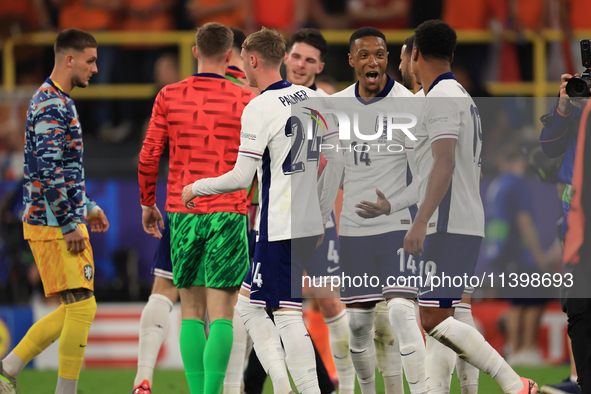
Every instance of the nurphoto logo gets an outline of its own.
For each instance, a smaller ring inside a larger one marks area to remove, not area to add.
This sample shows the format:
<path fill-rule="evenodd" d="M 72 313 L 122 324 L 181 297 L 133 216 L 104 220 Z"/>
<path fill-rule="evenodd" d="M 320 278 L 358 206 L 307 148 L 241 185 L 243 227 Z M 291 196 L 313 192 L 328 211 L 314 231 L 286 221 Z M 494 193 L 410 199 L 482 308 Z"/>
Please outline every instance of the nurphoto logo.
<path fill-rule="evenodd" d="M 418 139 L 408 130 L 417 125 L 417 119 L 415 115 L 408 113 L 392 113 L 388 112 L 385 120 L 382 112 L 379 113 L 376 122 L 385 125 L 385 130 L 376 127 L 376 134 L 362 134 L 359 129 L 359 112 L 353 112 L 353 122 L 351 123 L 348 114 L 343 111 L 334 109 L 321 109 L 316 112 L 326 113 L 335 115 L 338 121 L 339 139 L 344 140 L 351 140 L 351 128 L 356 138 L 361 140 L 368 141 L 378 140 L 385 132 L 387 140 L 392 140 L 392 136 L 393 130 L 400 130 L 411 140 L 415 141 Z M 401 123 L 395 122 L 394 119 L 406 119 L 411 122 Z"/>

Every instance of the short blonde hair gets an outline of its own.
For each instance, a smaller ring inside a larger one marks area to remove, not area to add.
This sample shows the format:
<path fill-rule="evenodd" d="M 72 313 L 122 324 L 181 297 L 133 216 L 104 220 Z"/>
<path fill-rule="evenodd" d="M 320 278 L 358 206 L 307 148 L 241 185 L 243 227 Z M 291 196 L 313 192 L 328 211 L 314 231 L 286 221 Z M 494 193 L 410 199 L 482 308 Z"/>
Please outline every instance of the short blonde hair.
<path fill-rule="evenodd" d="M 274 65 L 280 64 L 284 57 L 286 52 L 286 44 L 282 35 L 275 30 L 263 27 L 258 32 L 253 33 L 247 37 L 242 46 L 247 52 L 258 52 L 263 58 L 265 60 Z"/>
<path fill-rule="evenodd" d="M 222 55 L 232 48 L 233 40 L 233 33 L 230 28 L 222 24 L 215 22 L 210 22 L 197 29 L 195 41 L 198 54 L 208 58 L 213 58 Z"/>

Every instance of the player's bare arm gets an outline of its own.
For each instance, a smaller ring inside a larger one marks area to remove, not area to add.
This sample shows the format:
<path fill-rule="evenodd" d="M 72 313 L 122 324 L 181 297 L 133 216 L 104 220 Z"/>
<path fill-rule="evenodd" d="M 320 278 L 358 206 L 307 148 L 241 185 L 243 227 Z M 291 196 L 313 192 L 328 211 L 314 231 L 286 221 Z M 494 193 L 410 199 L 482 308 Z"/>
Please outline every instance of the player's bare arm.
<path fill-rule="evenodd" d="M 376 188 L 377 200 L 374 204 L 374 202 L 366 201 L 363 200 L 358 204 L 354 206 L 359 209 L 355 211 L 360 217 L 368 219 L 375 218 L 384 214 L 389 215 L 391 210 L 391 205 L 385 196 L 380 190 Z"/>
<path fill-rule="evenodd" d="M 316 245 L 315 248 L 317 248 L 321 246 L 323 242 L 326 232 L 326 224 L 323 224 L 323 233 L 318 236 L 318 240 Z"/>
<path fill-rule="evenodd" d="M 421 205 L 413 223 L 406 236 L 404 242 L 404 252 L 417 256 L 423 251 L 423 245 L 426 235 L 428 222 L 445 195 L 450 185 L 452 179 L 455 166 L 455 149 L 457 140 L 452 138 L 448 138 L 435 141 L 432 144 L 433 165 L 429 174 L 427 186 L 424 200 Z"/>
<path fill-rule="evenodd" d="M 384 214 L 389 215 L 412 206 L 419 202 L 419 193 L 418 189 L 419 185 L 419 181 L 414 177 L 412 183 L 408 186 L 400 193 L 390 200 L 388 200 L 382 192 L 378 189 L 375 190 L 378 197 L 376 202 L 361 201 L 356 207 L 360 209 L 356 211 L 358 216 L 368 219 L 374 218 Z"/>
<path fill-rule="evenodd" d="M 413 171 L 413 181 L 401 192 L 389 201 L 386 197 L 379 189 L 376 189 L 376 193 L 378 197 L 377 202 L 362 201 L 356 205 L 357 211 L 355 211 L 358 216 L 367 219 L 375 218 L 384 214 L 389 215 L 412 206 L 419 202 L 419 193 L 418 189 L 419 185 L 419 181 L 416 174 Z"/>
<path fill-rule="evenodd" d="M 142 207 L 142 224 L 145 232 L 155 238 L 159 239 L 163 238 L 160 229 L 164 229 L 164 223 L 163 218 L 157 206 L 154 205 L 149 207 Z"/>
<path fill-rule="evenodd" d="M 188 184 L 190 185 L 186 185 L 183 189 L 182 196 L 183 205 L 189 209 L 193 209 L 195 206 L 194 202 L 192 200 L 196 197 L 193 193 L 192 188 L 193 184 Z"/>
<path fill-rule="evenodd" d="M 102 233 L 106 232 L 109 228 L 109 223 L 106 215 L 103 210 L 96 206 L 89 212 L 87 218 L 88 224 L 89 224 L 93 233 Z"/>
<path fill-rule="evenodd" d="M 527 246 L 534 258 L 539 269 L 544 271 L 548 269 L 549 260 L 540 244 L 532 214 L 528 211 L 524 210 L 517 213 L 517 224 L 521 238 Z"/>
<path fill-rule="evenodd" d="M 85 242 L 84 235 L 81 229 L 77 227 L 77 229 L 71 232 L 64 235 L 64 239 L 67 245 L 67 250 L 73 253 L 82 253 L 85 249 Z"/>

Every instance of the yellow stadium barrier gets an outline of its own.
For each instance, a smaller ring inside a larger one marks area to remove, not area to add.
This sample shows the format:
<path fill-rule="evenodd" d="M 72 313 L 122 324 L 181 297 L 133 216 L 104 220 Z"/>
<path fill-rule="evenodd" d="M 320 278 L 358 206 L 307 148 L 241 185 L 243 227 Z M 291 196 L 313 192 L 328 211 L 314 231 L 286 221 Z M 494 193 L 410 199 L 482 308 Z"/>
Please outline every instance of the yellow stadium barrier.
<path fill-rule="evenodd" d="M 160 45 L 173 45 L 178 46 L 179 58 L 179 70 L 181 78 L 185 78 L 193 74 L 195 65 L 194 59 L 191 52 L 191 48 L 194 44 L 194 32 L 185 32 L 171 31 L 169 32 L 93 32 L 94 36 L 100 45 L 143 45 L 147 46 Z M 4 91 L 8 93 L 12 92 L 16 85 L 16 67 L 14 55 L 14 46 L 23 45 L 52 46 L 57 35 L 56 33 L 31 33 L 19 35 L 4 41 L 3 46 L 3 69 Z M 76 89 L 73 93 L 73 98 L 104 99 L 126 99 L 151 98 L 155 96 L 156 85 L 152 84 L 134 84 L 130 85 L 110 84 L 103 85 L 91 85 L 86 89 Z"/>
<path fill-rule="evenodd" d="M 533 82 L 507 83 L 489 82 L 486 87 L 493 96 L 518 95 L 538 97 L 553 97 L 557 94 L 559 82 L 548 82 L 546 75 L 546 64 L 547 58 L 546 43 L 560 40 L 564 38 L 560 31 L 546 30 L 538 34 L 532 31 L 526 31 L 523 38 L 533 44 Z M 194 33 L 189 31 L 171 31 L 169 32 L 97 32 L 93 33 L 100 45 L 134 45 L 141 46 L 166 45 L 177 46 L 179 55 L 179 72 L 182 79 L 190 75 L 195 71 L 195 61 L 190 50 L 194 43 Z M 12 93 L 16 86 L 16 66 L 14 54 L 17 47 L 23 45 L 52 46 L 57 33 L 37 33 L 23 34 L 4 40 L 1 44 L 3 55 L 3 92 Z M 147 99 L 155 96 L 157 87 L 153 84 L 114 84 L 92 85 L 85 89 L 76 89 L 73 93 L 73 98 L 96 99 Z M 500 37 L 489 31 L 463 31 L 458 31 L 458 45 L 466 44 L 491 43 L 501 39 L 515 42 L 516 36 L 511 32 L 506 32 Z M 329 44 L 348 44 L 352 30 L 324 30 L 323 34 Z M 415 32 L 411 30 L 384 31 L 388 44 L 402 44 L 406 38 Z M 536 119 L 548 110 L 544 100 L 536 100 L 534 115 Z M 591 31 L 575 31 L 575 38 L 591 38 Z"/>

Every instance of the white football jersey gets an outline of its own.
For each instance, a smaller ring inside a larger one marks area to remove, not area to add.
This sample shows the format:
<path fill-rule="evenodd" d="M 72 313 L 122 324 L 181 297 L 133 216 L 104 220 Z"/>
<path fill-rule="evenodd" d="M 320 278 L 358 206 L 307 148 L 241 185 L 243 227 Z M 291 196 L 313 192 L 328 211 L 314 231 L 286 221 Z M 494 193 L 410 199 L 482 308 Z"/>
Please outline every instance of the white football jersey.
<path fill-rule="evenodd" d="M 245 107 L 241 120 L 241 143 L 238 154 L 262 159 L 262 165 L 257 169 L 260 205 L 256 224 L 258 241 L 278 241 L 318 235 L 324 232 L 317 190 L 317 180 L 319 155 L 318 146 L 325 130 L 315 129 L 318 133 L 312 141 L 307 140 L 304 128 L 306 121 L 305 116 L 301 117 L 292 116 L 292 106 L 302 108 L 307 100 L 319 97 L 311 89 L 284 81 L 280 81 L 268 87 Z M 337 129 L 333 122 L 332 127 Z"/>
<path fill-rule="evenodd" d="M 406 137 L 405 139 L 406 145 L 407 159 L 409 163 L 409 166 L 414 176 L 417 176 L 414 148 L 415 148 L 415 141 L 411 140 L 410 138 Z M 416 97 L 425 98 L 424 91 L 421 87 L 414 95 Z"/>
<path fill-rule="evenodd" d="M 480 178 L 481 166 L 480 159 L 482 148 L 482 133 L 478 109 L 471 97 L 455 79 L 450 72 L 439 77 L 427 93 L 422 112 L 416 131 L 415 157 L 418 176 L 420 180 L 419 193 L 419 206 L 424 199 L 429 175 L 433 164 L 431 144 L 439 139 L 448 138 L 458 139 L 455 150 L 455 166 L 452 180 L 447 193 L 429 221 L 427 233 L 444 232 L 484 237 L 484 214 L 480 191 Z"/>
<path fill-rule="evenodd" d="M 376 187 L 390 200 L 406 188 L 412 179 L 407 157 L 407 148 L 411 148 L 412 144 L 401 130 L 393 130 L 391 140 L 387 140 L 385 113 L 412 113 L 417 119 L 420 115 L 420 105 L 422 101 L 402 85 L 389 78 L 389 82 L 378 97 L 366 102 L 358 96 L 357 83 L 332 96 L 331 104 L 337 109 L 345 111 L 353 122 L 353 114 L 358 112 L 359 130 L 361 134 L 370 135 L 382 132 L 381 138 L 371 141 L 360 140 L 352 131 L 350 140 L 340 140 L 340 150 L 344 155 L 345 167 L 343 185 L 344 192 L 339 234 L 345 236 L 370 236 L 398 230 L 407 230 L 411 224 L 411 208 L 396 212 L 388 216 L 384 215 L 371 219 L 365 219 L 357 215 L 355 206 L 363 200 L 373 202 L 377 200 Z M 384 117 L 380 119 L 378 113 L 383 113 Z M 414 134 L 414 127 L 408 130 Z M 410 123 L 408 119 L 400 123 Z"/>

